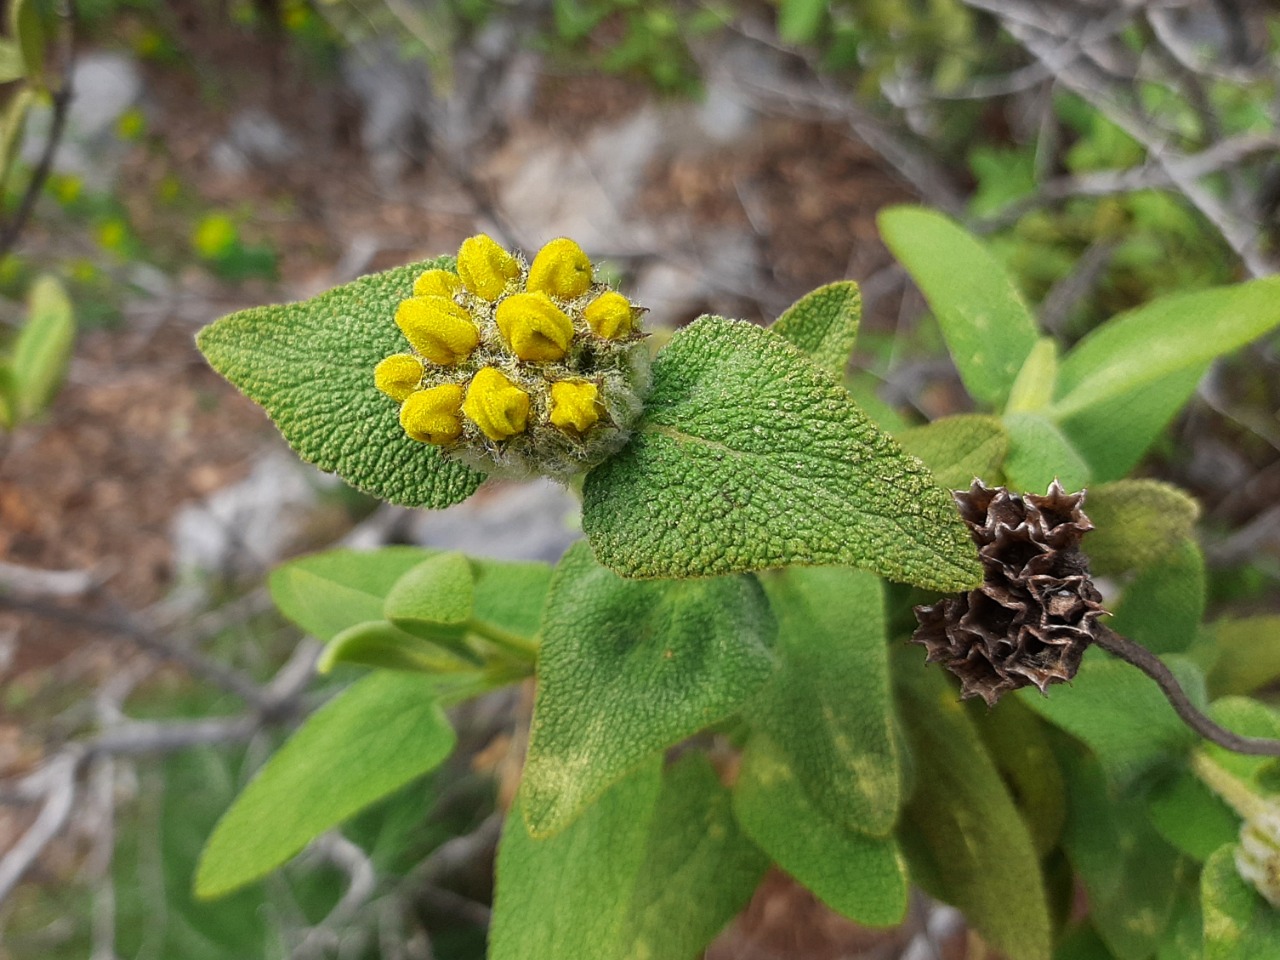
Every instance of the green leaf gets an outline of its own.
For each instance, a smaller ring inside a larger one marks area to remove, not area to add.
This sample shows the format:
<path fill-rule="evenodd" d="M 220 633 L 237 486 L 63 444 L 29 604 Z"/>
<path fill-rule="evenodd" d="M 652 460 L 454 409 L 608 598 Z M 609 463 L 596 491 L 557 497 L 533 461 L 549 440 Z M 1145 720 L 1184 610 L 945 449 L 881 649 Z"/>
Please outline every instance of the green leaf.
<path fill-rule="evenodd" d="M 1192 773 L 1184 769 L 1172 780 L 1156 787 L 1148 803 L 1148 816 L 1153 826 L 1166 841 L 1182 852 L 1202 862 L 1223 844 L 1234 842 L 1240 830 L 1240 820 L 1233 811 Z"/>
<path fill-rule="evenodd" d="M 1074 764 L 1068 772 L 1069 813 L 1063 839 L 1067 854 L 1089 893 L 1091 922 L 1118 960 L 1145 960 L 1154 953 L 1170 920 L 1180 881 L 1187 874 L 1187 863 L 1157 835 L 1148 822 L 1143 802 L 1108 791 L 1102 770 L 1090 761 Z"/>
<path fill-rule="evenodd" d="M 629 446 L 586 476 L 582 524 L 600 561 L 630 577 L 705 576 L 792 565 L 857 565 L 888 577 L 944 591 L 967 589 L 981 580 L 973 544 L 948 495 L 919 463 L 871 423 L 839 386 L 815 369 L 795 348 L 771 332 L 743 322 L 706 316 L 677 332 L 657 358 L 645 418 Z"/>
<path fill-rule="evenodd" d="M 349 664 L 367 667 L 429 673 L 450 672 L 480 665 L 479 659 L 467 660 L 455 655 L 452 647 L 444 649 L 428 640 L 408 632 L 385 620 L 361 623 L 343 630 L 326 645 L 316 669 L 320 674 L 328 674 L 339 664 Z"/>
<path fill-rule="evenodd" d="M 262 876 L 290 859 L 314 838 L 341 823 L 357 811 L 438 765 L 453 749 L 455 737 L 435 699 L 430 679 L 414 674 L 379 672 L 359 681 L 314 713 L 267 762 L 220 820 L 200 857 L 195 884 L 198 897 L 218 897 Z"/>
<path fill-rule="evenodd" d="M 310 555 L 277 567 L 271 574 L 268 582 L 273 601 L 284 615 L 308 633 L 327 643 L 345 630 L 358 624 L 382 620 L 384 599 L 391 588 L 402 575 L 435 553 L 421 548 L 396 546 L 370 552 L 341 549 Z"/>
<path fill-rule="evenodd" d="M 1009 449 L 1009 437 L 1000 418 L 985 415 L 958 415 L 940 419 L 926 425 L 912 428 L 896 434 L 896 439 L 906 452 L 920 459 L 930 470 L 940 484 L 952 489 L 968 488 L 974 478 L 984 478 L 994 483 L 997 472 L 1001 469 Z"/>
<path fill-rule="evenodd" d="M 748 743 L 734 790 L 734 810 L 744 830 L 778 865 L 836 912 L 869 926 L 889 926 L 900 922 L 906 912 L 908 883 L 903 859 L 893 838 L 876 838 L 842 827 L 813 805 L 786 759 L 786 755 L 764 735 L 756 734 Z"/>
<path fill-rule="evenodd" d="M 300 303 L 254 308 L 230 315 L 201 330 L 196 342 L 212 366 L 245 394 L 264 407 L 291 446 L 302 458 L 324 470 L 335 472 L 353 486 L 392 503 L 439 508 L 464 500 L 478 487 L 484 475 L 443 457 L 436 447 L 411 440 L 399 425 L 395 403 L 376 389 L 372 372 L 379 361 L 404 349 L 404 340 L 393 319 L 397 304 L 411 295 L 414 279 L 426 269 L 451 267 L 450 259 L 440 258 L 365 277 Z"/>
<path fill-rule="evenodd" d="M 901 711 L 917 770 L 915 791 L 905 811 L 917 843 L 906 850 L 915 878 L 934 895 L 957 906 L 982 937 L 1012 960 L 1048 960 L 1051 952 L 1051 927 L 1043 880 L 1033 842 L 993 762 L 950 685 L 938 670 L 923 670 L 913 656 L 893 672 L 900 681 Z"/>
<path fill-rule="evenodd" d="M 776 652 L 781 663 L 749 713 L 748 719 L 781 749 L 809 801 L 840 826 L 876 836 L 886 836 L 897 820 L 900 797 L 900 778 L 889 686 L 882 583 L 873 575 L 844 568 L 795 568 L 763 575 L 762 582 L 778 624 Z"/>
<path fill-rule="evenodd" d="M 388 592 L 383 605 L 383 615 L 402 629 L 414 632 L 421 630 L 431 631 L 465 624 L 471 619 L 474 607 L 474 576 L 470 560 L 460 552 L 448 552 L 432 556 L 403 574 Z"/>
<path fill-rule="evenodd" d="M 1239 874 L 1234 865 L 1234 844 L 1221 847 L 1207 861 L 1201 876 L 1203 923 L 1204 960 L 1260 960 L 1274 956 L 1280 940 L 1280 912 L 1265 901 Z"/>
<path fill-rule="evenodd" d="M 71 304 L 61 284 L 53 276 L 43 275 L 35 280 L 28 297 L 28 312 L 26 321 L 18 334 L 12 353 L 13 392 L 18 420 L 28 419 L 43 410 L 52 399 L 65 373 L 75 338 L 76 326 Z"/>
<path fill-rule="evenodd" d="M 1207 711 L 1213 720 L 1228 729 L 1245 736 L 1272 738 L 1280 738 L 1280 713 L 1263 703 L 1248 698 L 1232 696 L 1215 701 Z M 1274 778 L 1277 772 L 1277 760 L 1272 757 L 1236 753 L 1208 742 L 1201 746 L 1211 761 L 1239 780 L 1254 793 L 1264 795 L 1275 793 Z"/>
<path fill-rule="evenodd" d="M 643 862 L 638 872 L 632 905 L 622 931 L 620 955 L 628 960 L 659 960 L 697 957 L 726 924 L 747 904 L 770 863 L 769 858 L 751 843 L 734 817 L 730 793 L 720 782 L 705 754 L 691 751 L 665 772 Z"/>
<path fill-rule="evenodd" d="M 1155 960 L 1204 960 L 1202 949 L 1203 939 L 1203 923 L 1200 902 L 1200 876 L 1190 876 L 1182 883 L 1173 911 L 1173 918 L 1158 949 Z"/>
<path fill-rule="evenodd" d="M 991 407 L 1002 406 L 1039 337 L 1036 322 L 1005 269 L 977 239 L 944 215 L 918 207 L 896 207 L 880 212 L 878 222 L 884 242 L 915 280 L 936 316 L 965 387 L 976 400 Z"/>
<path fill-rule="evenodd" d="M 45 31 L 38 4 L 33 0 L 11 0 L 9 7 L 9 34 L 17 41 L 27 77 L 38 86 L 43 84 L 43 79 L 45 56 Z"/>
<path fill-rule="evenodd" d="M 1053 956 L 1055 960 L 1115 960 L 1114 955 L 1110 952 L 1093 927 L 1088 925 L 1081 925 L 1070 931 L 1062 938 Z"/>
<path fill-rule="evenodd" d="M 508 814 L 498 852 L 495 901 L 490 932 L 488 960 L 567 960 L 571 958 L 610 960 L 621 957 L 620 936 L 647 853 L 660 785 L 661 756 L 652 756 L 605 793 L 577 821 L 555 837 L 536 839 L 528 832 L 522 794 Z"/>
<path fill-rule="evenodd" d="M 1053 338 L 1043 337 L 1038 340 L 1027 357 L 1011 388 L 1005 409 L 1006 414 L 1037 412 L 1047 407 L 1052 400 L 1056 385 L 1058 358 L 1058 345 Z"/>
<path fill-rule="evenodd" d="M 1125 589 L 1111 625 L 1113 629 L 1159 654 L 1185 652 L 1197 637 L 1206 602 L 1206 590 L 1204 558 L 1197 544 L 1190 537 L 1181 541 L 1160 560 L 1143 570 Z"/>
<path fill-rule="evenodd" d="M 1214 696 L 1250 693 L 1270 684 L 1280 676 L 1280 615 L 1265 615 L 1246 618 L 1217 620 L 1211 628 L 1220 654 L 1209 675 L 1208 684 Z"/>
<path fill-rule="evenodd" d="M 1019 691 L 1020 702 L 1090 747 L 1112 784 L 1121 788 L 1173 757 L 1183 754 L 1197 739 L 1195 734 L 1179 719 L 1155 682 L 1130 664 L 1114 659 L 1103 659 L 1097 651 L 1088 655 L 1070 688 L 1057 688 L 1047 697 L 1034 690 Z M 1194 666 L 1184 658 L 1170 657 L 1166 662 L 1193 701 L 1203 702 L 1203 680 Z"/>
<path fill-rule="evenodd" d="M 19 45 L 15 41 L 0 39 L 0 83 L 6 83 L 25 78 L 26 74 L 26 68 Z"/>
<path fill-rule="evenodd" d="M 627 581 L 595 563 L 586 544 L 578 543 L 565 555 L 552 581 L 538 663 L 538 686 L 522 787 L 524 814 L 533 836 L 547 836 L 565 828 L 597 796 L 651 754 L 672 745 L 736 711 L 767 681 L 774 664 L 769 650 L 777 628 L 759 584 L 752 576 L 682 581 Z"/>
<path fill-rule="evenodd" d="M 1168 296 L 1121 315 L 1098 327 L 1070 352 L 1061 365 L 1058 398 L 1052 409 L 1058 420 L 1083 411 L 1109 407 L 1128 392 L 1194 369 L 1259 337 L 1280 324 L 1280 277 L 1270 277 L 1236 285 Z"/>
<path fill-rule="evenodd" d="M 528 638 L 534 637 L 540 631 L 544 606 L 553 573 L 552 567 L 545 563 L 501 561 L 472 557 L 471 562 L 475 573 L 474 594 L 474 618 L 477 623 Z"/>
<path fill-rule="evenodd" d="M 827 0 L 782 0 L 779 6 L 778 21 L 778 35 L 785 43 L 798 44 L 810 43 L 815 40 L 827 16 Z"/>
<path fill-rule="evenodd" d="M 1078 490 L 1087 485 L 1090 477 L 1088 466 L 1066 436 L 1049 420 L 1040 414 L 1020 413 L 1004 416 L 1004 424 L 1009 436 L 1009 452 L 1005 462 L 1006 483 L 1011 489 L 1022 492 L 1043 493 L 1056 477 L 1067 491 Z"/>
<path fill-rule="evenodd" d="M 856 341 L 861 315 L 861 299 L 858 285 L 851 281 L 842 281 L 818 288 L 803 297 L 784 312 L 770 328 L 808 356 L 816 365 L 841 378 L 848 363 Z"/>
<path fill-rule="evenodd" d="M 16 423 L 17 419 L 15 401 L 13 394 L 14 379 L 12 369 L 6 357 L 0 357 L 0 428 L 11 429 Z"/>
<path fill-rule="evenodd" d="M 1061 429 L 1089 464 L 1095 481 L 1118 480 L 1127 474 L 1192 395 L 1210 365 L 1206 363 L 1172 374 L 1158 381 L 1128 390 L 1107 405 L 1089 408 L 1072 415 L 1058 418 Z"/>
<path fill-rule="evenodd" d="M 1043 858 L 1057 846 L 1066 817 L 1066 792 L 1062 770 L 1054 754 L 1043 722 L 1013 698 L 1006 698 L 996 710 L 974 709 L 970 716 L 1004 779 L 1012 787 L 1012 794 L 1028 827 L 1038 854 Z"/>
<path fill-rule="evenodd" d="M 0 121 L 0 188 L 7 184 L 14 160 L 21 143 L 27 117 L 36 99 L 35 91 L 29 87 L 24 86 L 11 96 Z"/>
<path fill-rule="evenodd" d="M 1093 573 L 1101 575 L 1112 575 L 1149 567 L 1166 557 L 1191 535 L 1200 513 L 1198 502 L 1176 486 L 1150 479 L 1130 479 L 1090 487 L 1085 507 L 1096 529 L 1088 535 L 1085 544 Z"/>

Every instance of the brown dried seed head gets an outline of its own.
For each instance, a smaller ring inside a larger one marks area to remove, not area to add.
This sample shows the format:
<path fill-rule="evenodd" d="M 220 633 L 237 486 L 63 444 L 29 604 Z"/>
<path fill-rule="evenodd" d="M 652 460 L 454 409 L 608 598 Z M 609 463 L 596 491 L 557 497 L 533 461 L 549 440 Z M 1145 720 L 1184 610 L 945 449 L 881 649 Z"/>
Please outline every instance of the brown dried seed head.
<path fill-rule="evenodd" d="M 969 490 L 953 494 L 977 546 L 986 580 L 979 589 L 915 609 L 919 625 L 911 640 L 927 647 L 927 661 L 941 663 L 961 679 L 963 697 L 981 696 L 991 706 L 1007 691 L 1035 684 L 1043 693 L 1049 683 L 1069 681 L 1076 674 L 1084 652 L 1093 639 L 1097 619 L 1105 612 L 1090 576 L 1087 557 L 1080 550 L 1081 538 L 1094 527 L 1082 510 L 1084 491 L 1068 495 L 1055 479 L 1045 496 L 1014 494 L 1002 487 L 988 488 L 976 479 Z"/>

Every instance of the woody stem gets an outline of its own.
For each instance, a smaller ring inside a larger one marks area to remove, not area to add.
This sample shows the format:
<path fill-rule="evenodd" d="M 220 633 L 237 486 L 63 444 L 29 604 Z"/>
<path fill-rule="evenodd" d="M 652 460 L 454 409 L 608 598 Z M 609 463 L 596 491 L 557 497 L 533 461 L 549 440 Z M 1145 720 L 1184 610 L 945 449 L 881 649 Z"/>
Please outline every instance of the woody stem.
<path fill-rule="evenodd" d="M 1253 755 L 1280 756 L 1280 740 L 1240 736 L 1221 727 L 1194 706 L 1170 669 L 1155 655 L 1144 647 L 1100 624 L 1094 639 L 1098 646 L 1143 671 L 1157 683 L 1179 717 L 1191 728 L 1207 740 L 1234 752 Z"/>

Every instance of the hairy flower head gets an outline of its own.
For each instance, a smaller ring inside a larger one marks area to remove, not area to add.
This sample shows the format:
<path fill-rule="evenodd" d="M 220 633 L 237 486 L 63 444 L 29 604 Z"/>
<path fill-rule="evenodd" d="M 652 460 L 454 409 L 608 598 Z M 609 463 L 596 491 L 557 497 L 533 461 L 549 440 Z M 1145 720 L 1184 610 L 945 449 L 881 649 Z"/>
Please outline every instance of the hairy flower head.
<path fill-rule="evenodd" d="M 383 359 L 374 370 L 375 385 L 400 407 L 400 423 L 406 434 L 484 472 L 518 476 L 542 474 L 564 479 L 589 469 L 622 448 L 638 416 L 649 384 L 648 353 L 638 322 L 645 311 L 595 279 L 595 268 L 577 243 L 563 237 L 545 244 L 530 264 L 483 234 L 463 241 L 454 270 L 435 269 L 422 272 L 392 318 L 408 342 L 409 350 Z"/>

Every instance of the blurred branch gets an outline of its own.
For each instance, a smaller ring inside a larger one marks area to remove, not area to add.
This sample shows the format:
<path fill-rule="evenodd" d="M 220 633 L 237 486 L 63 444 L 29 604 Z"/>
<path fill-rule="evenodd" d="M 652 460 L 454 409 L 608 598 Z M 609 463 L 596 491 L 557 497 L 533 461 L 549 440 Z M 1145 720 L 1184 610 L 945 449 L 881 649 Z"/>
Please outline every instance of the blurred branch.
<path fill-rule="evenodd" d="M 310 707 L 304 697 L 320 647 L 314 641 L 303 641 L 267 686 L 256 690 L 253 699 L 258 709 L 236 717 L 168 722 L 131 721 L 124 717 L 93 738 L 69 743 L 31 773 L 9 784 L 1 784 L 0 803 L 43 803 L 36 820 L 0 860 L 0 903 L 2 903 L 52 840 L 66 828 L 74 807 L 81 772 L 118 757 L 155 756 L 197 746 L 222 745 L 246 741 L 265 727 L 295 718 Z M 98 714 L 109 721 L 116 712 L 109 706 Z M 122 698 L 128 685 L 117 692 Z"/>
<path fill-rule="evenodd" d="M 149 654 L 181 665 L 195 677 L 210 683 L 257 707 L 262 707 L 261 691 L 251 678 L 204 655 L 197 650 L 159 635 L 137 617 L 122 609 L 113 616 L 102 616 L 83 612 L 37 599 L 25 599 L 0 594 L 0 608 L 29 613 L 44 619 L 109 635 L 124 637 Z"/>
<path fill-rule="evenodd" d="M 0 561 L 0 595 L 9 594 L 32 597 L 54 597 L 63 598 L 83 595 L 95 589 L 101 581 L 101 576 L 84 570 L 51 571 L 17 565 Z"/>
<path fill-rule="evenodd" d="M 1170 147 L 1170 134 L 1154 125 L 1150 117 L 1125 106 L 1125 98 L 1131 98 L 1138 69 L 1110 84 L 1076 62 L 1058 65 L 1057 52 L 1065 35 L 1079 29 L 1081 24 L 1061 8 L 1046 8 L 1016 0 L 963 0 L 968 6 L 992 14 L 1034 59 L 1052 70 L 1055 81 L 1074 92 L 1145 148 L 1149 165 L 1139 179 L 1146 187 L 1155 176 L 1180 193 L 1216 229 L 1252 277 L 1271 274 L 1275 267 L 1259 251 L 1259 227 L 1243 212 L 1229 208 L 1201 179 L 1268 148 L 1267 138 L 1240 137 L 1225 141 L 1191 156 Z M 1115 178 L 1061 185 L 1057 189 L 1090 187 L 1097 189 L 1119 186 Z M 1107 66 L 1095 49 L 1085 47 L 1095 65 Z"/>

